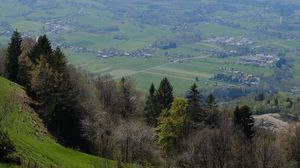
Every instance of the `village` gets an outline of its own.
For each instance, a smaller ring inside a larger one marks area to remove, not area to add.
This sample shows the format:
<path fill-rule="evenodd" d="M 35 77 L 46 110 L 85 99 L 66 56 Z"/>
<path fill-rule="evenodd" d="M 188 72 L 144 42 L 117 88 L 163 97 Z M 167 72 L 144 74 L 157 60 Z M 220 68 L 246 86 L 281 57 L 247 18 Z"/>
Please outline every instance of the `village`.
<path fill-rule="evenodd" d="M 246 73 L 232 68 L 226 67 L 221 67 L 218 69 L 218 73 L 216 73 L 212 79 L 214 80 L 226 82 L 238 84 L 249 86 L 254 86 L 259 84 L 261 79 L 260 80 L 260 75 Z"/>
<path fill-rule="evenodd" d="M 280 59 L 279 57 L 275 55 L 269 54 L 259 53 L 261 54 L 250 55 L 252 56 L 246 56 L 240 57 L 240 62 L 244 64 L 256 66 L 263 67 L 273 67 Z"/>
<path fill-rule="evenodd" d="M 252 40 L 242 36 L 238 37 L 227 37 L 219 36 L 221 37 L 210 38 L 206 40 L 204 40 L 204 42 L 211 43 L 219 44 L 227 46 L 245 46 L 254 44 L 255 42 Z"/>

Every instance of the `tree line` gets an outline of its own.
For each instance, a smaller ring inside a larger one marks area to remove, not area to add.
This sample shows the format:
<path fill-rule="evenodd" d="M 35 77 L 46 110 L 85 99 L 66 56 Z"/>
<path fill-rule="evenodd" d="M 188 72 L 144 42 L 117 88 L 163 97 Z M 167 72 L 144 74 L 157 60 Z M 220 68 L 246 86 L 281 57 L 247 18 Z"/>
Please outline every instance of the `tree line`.
<path fill-rule="evenodd" d="M 40 36 L 37 41 L 27 37 L 22 38 L 19 32 L 15 31 L 8 46 L 0 52 L 0 74 L 21 85 L 26 89 L 27 93 L 32 99 L 31 105 L 43 120 L 49 130 L 58 140 L 61 144 L 103 157 L 117 161 L 117 166 L 122 167 L 129 163 L 133 163 L 145 167 L 203 167 L 207 168 L 252 167 L 270 168 L 283 167 L 300 167 L 299 126 L 292 127 L 290 132 L 277 132 L 261 129 L 255 126 L 251 111 L 248 106 L 238 106 L 234 109 L 223 108 L 219 107 L 215 97 L 211 94 L 204 98 L 197 85 L 193 84 L 183 97 L 174 96 L 173 87 L 167 78 L 162 79 L 158 87 L 152 83 L 145 97 L 138 91 L 130 77 L 125 77 L 115 81 L 111 75 L 94 75 L 77 69 L 68 63 L 66 57 L 60 48 L 53 49 L 47 36 Z"/>

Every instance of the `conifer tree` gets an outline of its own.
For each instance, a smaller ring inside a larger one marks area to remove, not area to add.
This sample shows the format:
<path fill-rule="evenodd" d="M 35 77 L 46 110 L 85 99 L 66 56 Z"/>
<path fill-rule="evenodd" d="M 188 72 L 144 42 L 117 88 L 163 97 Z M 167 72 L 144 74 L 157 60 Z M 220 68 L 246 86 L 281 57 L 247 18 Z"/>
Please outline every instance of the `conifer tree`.
<path fill-rule="evenodd" d="M 8 79 L 13 80 L 11 81 L 17 82 L 18 69 L 19 69 L 18 59 L 21 53 L 21 45 L 22 39 L 20 33 L 16 30 L 11 37 L 11 41 L 9 44 L 7 51 L 7 61 L 6 66 L 8 75 Z"/>
<path fill-rule="evenodd" d="M 253 126 L 254 128 L 254 119 L 251 114 L 250 109 L 248 106 L 244 106 L 240 108 L 237 106 L 234 112 L 234 120 L 233 118 L 234 125 L 242 129 L 243 132 L 248 139 L 251 139 L 253 137 L 254 133 Z"/>
<path fill-rule="evenodd" d="M 214 94 L 209 94 L 207 98 L 207 104 L 208 108 L 212 109 L 217 107 L 216 100 L 214 96 L 212 95 Z"/>
<path fill-rule="evenodd" d="M 187 121 L 187 129 L 194 128 L 194 129 L 200 126 L 206 119 L 207 115 L 203 108 L 201 107 L 202 105 L 202 97 L 199 90 L 198 89 L 197 85 L 194 83 L 188 91 L 186 97 L 187 100 L 189 104 L 189 111 Z"/>
<path fill-rule="evenodd" d="M 64 54 L 58 46 L 53 52 L 52 54 L 52 58 L 48 61 L 49 63 L 52 68 L 57 70 L 58 72 L 63 73 L 65 72 L 65 69 L 67 65 L 67 61 L 65 56 Z"/>
<path fill-rule="evenodd" d="M 173 92 L 173 88 L 168 79 L 166 78 L 162 79 L 162 80 L 160 84 L 160 86 L 157 92 L 157 97 L 159 102 L 160 102 L 161 107 L 162 111 L 164 109 L 168 109 L 170 108 L 172 103 L 174 99 Z"/>
<path fill-rule="evenodd" d="M 217 104 L 215 98 L 212 94 L 209 94 L 207 98 L 206 110 L 207 114 L 206 124 L 211 126 L 214 127 L 218 125 L 219 116 L 218 112 L 219 113 L 217 106 Z"/>
<path fill-rule="evenodd" d="M 39 37 L 37 43 L 34 48 L 30 56 L 30 58 L 33 63 L 37 63 L 41 56 L 45 57 L 48 63 L 49 61 L 49 64 L 51 60 L 51 56 L 53 52 L 50 41 L 49 40 L 46 35 L 44 35 Z"/>
<path fill-rule="evenodd" d="M 69 69 L 68 71 L 67 67 L 64 73 L 63 81 L 59 87 L 59 91 L 56 95 L 52 95 L 54 101 L 52 101 L 55 105 L 49 116 L 49 128 L 57 134 L 59 141 L 63 142 L 67 142 L 67 145 L 73 147 L 78 147 L 84 144 L 83 138 L 81 137 L 82 133 L 83 135 L 81 122 L 82 122 L 83 115 L 85 112 L 84 107 L 80 104 L 79 95 L 79 90 L 77 84 L 72 81 L 69 74 Z"/>
<path fill-rule="evenodd" d="M 149 95 L 147 97 L 145 108 L 145 112 L 146 122 L 151 126 L 155 127 L 157 126 L 157 122 L 159 115 L 159 109 L 160 111 L 159 105 L 157 99 L 156 92 L 157 92 L 153 83 L 152 83 L 149 90 Z"/>
<path fill-rule="evenodd" d="M 31 38 L 26 37 L 22 40 L 21 47 L 21 53 L 18 60 L 19 65 L 18 74 L 18 83 L 28 89 L 30 89 L 30 71 L 32 70 L 33 66 L 33 65 L 29 57 L 30 54 L 35 45 L 35 41 Z"/>

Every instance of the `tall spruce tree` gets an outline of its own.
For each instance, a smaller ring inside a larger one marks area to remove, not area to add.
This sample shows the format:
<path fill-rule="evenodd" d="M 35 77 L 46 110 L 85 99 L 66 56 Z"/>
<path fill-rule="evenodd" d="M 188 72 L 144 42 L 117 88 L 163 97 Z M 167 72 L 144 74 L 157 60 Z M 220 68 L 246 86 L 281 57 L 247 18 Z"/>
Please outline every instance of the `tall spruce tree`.
<path fill-rule="evenodd" d="M 51 58 L 51 56 L 53 52 L 50 41 L 49 40 L 46 35 L 44 35 L 39 37 L 37 43 L 34 48 L 31 54 L 30 53 L 30 58 L 33 63 L 37 63 L 41 56 L 43 56 L 50 64 Z"/>
<path fill-rule="evenodd" d="M 187 124 L 188 130 L 192 128 L 195 129 L 202 125 L 201 124 L 206 120 L 207 115 L 203 108 L 202 107 L 203 103 L 202 102 L 202 97 L 199 90 L 198 89 L 197 85 L 194 83 L 188 91 L 186 96 L 187 102 L 188 100 L 189 105 L 188 109 L 189 111 L 187 119 Z"/>
<path fill-rule="evenodd" d="M 219 114 L 218 108 L 215 97 L 214 98 L 213 94 L 209 94 L 207 98 L 206 111 L 207 113 L 206 124 L 212 127 L 214 127 L 218 126 L 219 115 L 218 112 Z"/>
<path fill-rule="evenodd" d="M 207 98 L 207 107 L 211 109 L 218 107 L 217 106 L 216 99 L 213 94 L 209 94 Z"/>
<path fill-rule="evenodd" d="M 253 137 L 254 133 L 253 126 L 254 128 L 254 117 L 253 119 L 252 114 L 249 107 L 248 106 L 244 106 L 240 108 L 237 106 L 234 112 L 234 120 L 233 118 L 234 125 L 240 128 L 248 139 L 251 139 Z"/>
<path fill-rule="evenodd" d="M 82 123 L 83 114 L 86 112 L 84 108 L 80 103 L 79 97 L 80 93 L 77 84 L 72 81 L 70 77 L 68 68 L 65 68 L 63 77 L 63 81 L 59 87 L 59 92 L 56 96 L 55 108 L 51 111 L 49 125 L 49 129 L 54 132 L 57 136 L 58 140 L 66 145 L 72 147 L 76 148 L 81 147 L 83 150 L 85 142 L 82 137 L 83 131 L 82 133 L 82 128 L 81 121 Z"/>
<path fill-rule="evenodd" d="M 32 38 L 26 37 L 22 39 L 21 48 L 22 51 L 19 57 L 18 64 L 19 62 L 18 77 L 18 83 L 26 88 L 27 90 L 30 89 L 30 72 L 32 67 L 32 63 L 29 57 L 29 56 L 35 45 L 35 41 Z"/>
<path fill-rule="evenodd" d="M 161 106 L 161 110 L 165 109 L 169 109 L 171 106 L 174 99 L 173 92 L 173 88 L 168 79 L 167 78 L 163 78 L 165 79 L 161 79 L 163 80 L 161 81 L 160 86 L 157 92 L 157 96 L 159 103 Z"/>
<path fill-rule="evenodd" d="M 159 111 L 157 111 L 161 109 L 159 107 L 160 105 L 158 103 L 156 94 L 157 92 L 153 83 L 152 83 L 149 90 L 149 95 L 147 97 L 145 108 L 145 115 L 146 121 L 150 126 L 155 127 L 157 126 L 157 122 L 159 115 Z"/>
<path fill-rule="evenodd" d="M 67 65 L 67 61 L 65 56 L 64 54 L 58 46 L 53 52 L 52 54 L 52 58 L 48 61 L 51 67 L 61 73 L 64 73 Z"/>
<path fill-rule="evenodd" d="M 8 79 L 13 80 L 11 81 L 17 82 L 18 69 L 19 69 L 18 59 L 21 53 L 21 45 L 22 39 L 20 34 L 17 30 L 12 34 L 11 39 L 11 40 L 8 47 L 7 52 L 7 61 L 6 66 L 8 75 Z"/>

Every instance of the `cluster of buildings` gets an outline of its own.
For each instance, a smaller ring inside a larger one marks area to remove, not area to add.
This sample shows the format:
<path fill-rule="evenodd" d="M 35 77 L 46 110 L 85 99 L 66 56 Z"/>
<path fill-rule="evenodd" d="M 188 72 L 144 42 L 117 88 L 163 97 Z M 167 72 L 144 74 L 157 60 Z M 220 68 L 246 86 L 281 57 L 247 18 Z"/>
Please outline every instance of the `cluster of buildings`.
<path fill-rule="evenodd" d="M 144 48 L 146 49 L 141 49 L 130 52 L 126 52 L 113 48 L 109 48 L 111 49 L 104 49 L 96 52 L 96 56 L 102 58 L 109 58 L 117 56 L 135 57 L 138 58 L 149 58 L 153 56 L 153 55 L 150 49 Z"/>
<path fill-rule="evenodd" d="M 115 35 L 113 38 L 113 39 L 118 40 L 126 40 L 124 41 L 129 40 L 128 36 L 122 35 Z"/>
<path fill-rule="evenodd" d="M 242 36 L 238 37 L 219 37 L 211 38 L 207 40 L 205 40 L 205 42 L 210 43 L 214 43 L 230 46 L 242 46 L 251 45 L 255 43 L 254 41 Z"/>
<path fill-rule="evenodd" d="M 265 67 L 271 67 L 277 63 L 280 59 L 278 56 L 269 54 L 257 54 L 255 55 L 249 56 L 245 56 L 240 58 L 240 62 L 245 63 L 243 64 L 248 64 L 256 66 Z"/>
<path fill-rule="evenodd" d="M 236 70 L 232 68 L 224 67 L 222 67 L 220 68 L 218 73 L 214 75 L 213 80 L 215 80 L 232 83 L 237 83 L 242 85 L 253 86 L 257 85 L 260 83 L 260 79 L 261 80 L 259 75 L 251 74 L 250 74 Z"/>
<path fill-rule="evenodd" d="M 57 21 L 46 22 L 45 25 L 47 25 L 47 32 L 50 33 L 61 34 L 71 31 L 71 29 L 68 25 L 67 27 L 66 21 L 61 20 L 57 20 Z"/>
<path fill-rule="evenodd" d="M 11 35 L 11 31 L 7 30 L 2 30 L 4 31 L 0 31 L 0 35 L 2 36 L 3 34 L 3 36 L 7 35 Z"/>
<path fill-rule="evenodd" d="M 102 58 L 108 58 L 116 56 L 123 56 L 124 54 L 125 53 L 117 49 L 113 48 L 108 48 L 110 49 L 104 49 L 96 52 L 96 56 Z"/>
<path fill-rule="evenodd" d="M 186 63 L 190 62 L 189 58 L 195 57 L 194 56 L 187 54 L 175 53 L 165 52 L 164 56 L 168 57 L 167 60 L 168 62 L 179 63 Z"/>
<path fill-rule="evenodd" d="M 147 58 L 147 59 L 152 57 L 153 55 L 153 49 L 149 48 L 142 48 L 144 49 L 140 49 L 127 53 L 125 53 L 125 56 L 140 58 Z"/>

